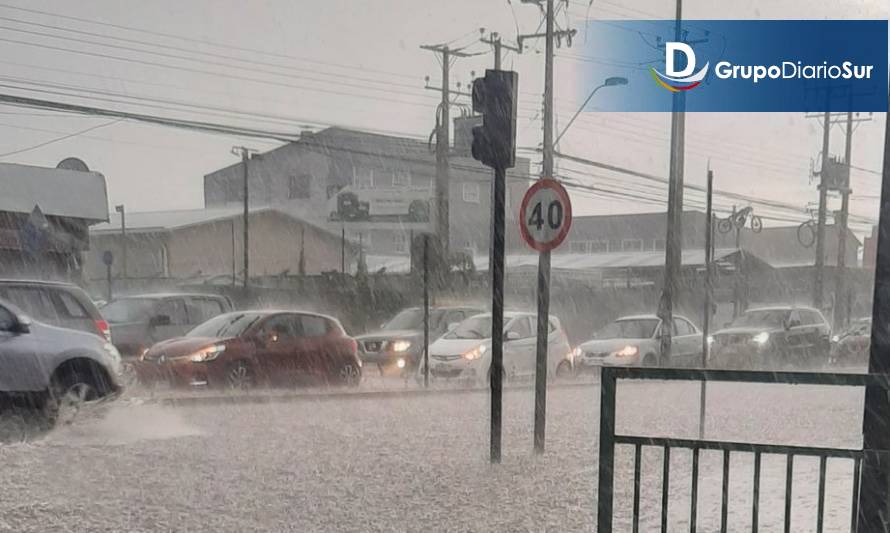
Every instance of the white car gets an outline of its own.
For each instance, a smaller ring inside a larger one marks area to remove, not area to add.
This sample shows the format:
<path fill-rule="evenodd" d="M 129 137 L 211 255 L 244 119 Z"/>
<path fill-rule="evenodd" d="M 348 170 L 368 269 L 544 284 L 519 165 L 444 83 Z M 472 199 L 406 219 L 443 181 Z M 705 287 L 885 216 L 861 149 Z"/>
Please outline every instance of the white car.
<path fill-rule="evenodd" d="M 573 352 L 574 367 L 579 371 L 594 370 L 602 366 L 701 366 L 702 342 L 702 332 L 683 316 L 674 316 L 673 322 L 671 359 L 667 362 L 661 355 L 660 340 L 662 321 L 655 315 L 639 315 L 619 318 L 595 334 L 594 339 L 580 344 Z"/>
<path fill-rule="evenodd" d="M 490 378 L 492 317 L 490 313 L 473 316 L 463 321 L 431 345 L 429 350 L 430 376 L 433 380 L 452 379 L 487 384 Z M 537 318 L 535 314 L 523 312 L 506 312 L 504 318 L 505 325 L 504 329 L 503 360 L 506 380 L 536 375 L 536 330 Z M 548 376 L 564 376 L 572 373 L 571 350 L 567 337 L 557 318 L 551 316 L 548 343 Z M 420 366 L 419 375 L 423 375 L 423 365 Z"/>

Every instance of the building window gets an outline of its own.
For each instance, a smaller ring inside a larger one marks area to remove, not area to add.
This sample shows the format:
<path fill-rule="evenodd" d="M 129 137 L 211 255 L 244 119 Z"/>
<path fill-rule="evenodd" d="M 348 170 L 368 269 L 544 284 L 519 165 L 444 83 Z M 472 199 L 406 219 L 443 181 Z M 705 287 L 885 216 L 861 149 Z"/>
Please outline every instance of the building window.
<path fill-rule="evenodd" d="M 353 167 L 353 184 L 356 189 L 370 189 L 374 188 L 374 170 L 371 168 Z"/>
<path fill-rule="evenodd" d="M 410 187 L 412 184 L 412 178 L 410 172 L 406 170 L 394 170 L 393 173 L 392 185 L 395 187 Z"/>
<path fill-rule="evenodd" d="M 623 252 L 634 252 L 643 251 L 643 241 L 640 239 L 623 239 L 621 244 Z"/>
<path fill-rule="evenodd" d="M 471 203 L 480 203 L 480 194 L 479 183 L 475 182 L 469 182 L 467 183 L 463 183 L 462 188 L 462 197 L 464 202 Z"/>
<path fill-rule="evenodd" d="M 393 237 L 394 239 L 394 251 L 397 253 L 406 253 L 408 250 L 408 236 L 403 233 L 395 233 Z"/>
<path fill-rule="evenodd" d="M 299 175 L 292 175 L 289 179 L 289 184 L 288 199 L 309 199 L 311 196 L 311 183 L 312 179 L 310 174 L 301 174 Z"/>
<path fill-rule="evenodd" d="M 663 239 L 655 239 L 653 242 L 653 249 L 656 251 L 661 251 L 665 250 L 665 240 Z"/>

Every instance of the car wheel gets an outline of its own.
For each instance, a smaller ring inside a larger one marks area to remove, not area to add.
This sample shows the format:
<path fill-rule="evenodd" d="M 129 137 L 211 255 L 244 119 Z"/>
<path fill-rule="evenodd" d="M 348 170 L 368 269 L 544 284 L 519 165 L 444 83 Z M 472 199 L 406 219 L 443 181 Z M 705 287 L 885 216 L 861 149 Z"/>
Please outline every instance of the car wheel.
<path fill-rule="evenodd" d="M 654 354 L 648 354 L 643 357 L 642 365 L 645 367 L 654 367 L 658 366 L 658 361 Z"/>
<path fill-rule="evenodd" d="M 359 368 L 351 363 L 347 363 L 341 367 L 338 373 L 338 380 L 340 384 L 349 387 L 357 387 L 361 381 L 361 372 Z"/>
<path fill-rule="evenodd" d="M 226 375 L 227 384 L 231 389 L 246 390 L 255 386 L 255 376 L 252 368 L 246 361 L 238 361 L 231 365 Z"/>
<path fill-rule="evenodd" d="M 555 373 L 555 377 L 558 379 L 563 379 L 571 377 L 573 374 L 571 364 L 567 361 L 563 360 L 557 365 Z"/>
<path fill-rule="evenodd" d="M 79 374 L 71 373 L 61 379 L 53 385 L 47 404 L 48 416 L 54 425 L 71 425 L 84 408 L 91 402 L 98 400 L 100 396 L 95 386 L 86 379 L 81 378 Z"/>

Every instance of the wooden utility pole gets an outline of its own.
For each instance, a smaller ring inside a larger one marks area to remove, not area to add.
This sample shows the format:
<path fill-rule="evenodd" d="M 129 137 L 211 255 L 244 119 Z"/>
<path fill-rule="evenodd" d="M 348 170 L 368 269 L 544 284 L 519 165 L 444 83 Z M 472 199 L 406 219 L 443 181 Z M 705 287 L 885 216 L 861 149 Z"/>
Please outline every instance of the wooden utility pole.
<path fill-rule="evenodd" d="M 441 257 L 447 258 L 450 238 L 449 215 L 450 167 L 449 161 L 450 143 L 450 107 L 451 103 L 450 74 L 450 69 L 452 58 L 467 57 L 474 55 L 451 49 L 446 45 L 420 45 L 421 49 L 428 50 L 441 55 L 442 79 L 442 85 L 438 89 L 441 93 L 441 99 L 436 117 L 436 174 L 435 187 L 436 209 L 436 232 L 440 245 Z"/>
<path fill-rule="evenodd" d="M 550 284 L 551 256 L 550 251 L 539 252 L 539 260 L 537 282 L 537 328 L 534 433 L 534 452 L 543 453 L 545 445 L 547 358 L 549 327 Z M 555 40 L 565 38 L 569 45 L 577 30 L 569 29 L 563 30 L 555 28 L 555 11 L 554 0 L 543 0 L 546 4 L 545 11 L 545 33 L 539 34 L 522 35 L 517 38 L 521 52 L 525 40 L 544 37 L 545 41 L 545 58 L 543 120 L 543 153 L 541 178 L 554 178 L 553 91 L 553 76 Z M 540 7 L 542 0 L 524 0 L 523 3 L 534 3 Z"/>

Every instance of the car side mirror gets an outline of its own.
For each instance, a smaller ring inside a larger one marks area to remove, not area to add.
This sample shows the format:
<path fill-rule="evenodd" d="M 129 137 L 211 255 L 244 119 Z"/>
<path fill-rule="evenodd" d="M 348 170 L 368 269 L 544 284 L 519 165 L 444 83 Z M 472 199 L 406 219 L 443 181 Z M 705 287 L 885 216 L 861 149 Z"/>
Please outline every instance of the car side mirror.
<path fill-rule="evenodd" d="M 505 340 L 508 341 L 513 341 L 518 340 L 520 339 L 520 335 L 515 331 L 507 331 L 505 335 Z"/>
<path fill-rule="evenodd" d="M 24 334 L 30 333 L 32 324 L 32 320 L 29 316 L 25 315 L 16 316 L 15 330 L 17 333 Z"/>
<path fill-rule="evenodd" d="M 168 326 L 171 324 L 171 319 L 169 315 L 160 314 L 151 318 L 149 322 L 149 327 Z"/>

